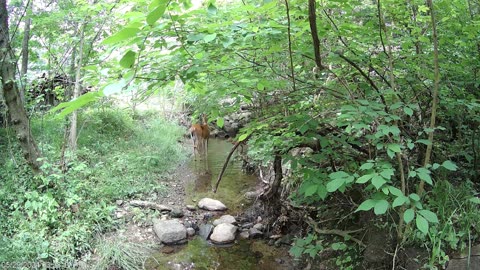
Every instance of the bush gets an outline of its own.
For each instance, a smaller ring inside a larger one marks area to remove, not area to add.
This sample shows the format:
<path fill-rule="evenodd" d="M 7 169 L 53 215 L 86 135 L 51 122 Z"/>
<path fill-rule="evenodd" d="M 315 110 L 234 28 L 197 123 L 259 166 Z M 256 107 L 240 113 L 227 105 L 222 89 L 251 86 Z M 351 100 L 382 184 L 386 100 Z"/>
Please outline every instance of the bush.
<path fill-rule="evenodd" d="M 48 262 L 54 265 L 67 265 L 92 248 L 94 241 L 93 236 L 111 230 L 117 226 L 112 216 L 115 205 L 115 200 L 139 195 L 141 193 L 166 191 L 166 188 L 158 183 L 159 178 L 187 155 L 177 141 L 184 131 L 180 128 L 160 119 L 150 119 L 156 114 L 150 114 L 139 120 L 134 120 L 129 114 L 122 111 L 109 109 L 87 111 L 79 117 L 79 127 L 78 150 L 74 154 L 66 153 L 67 171 L 62 171 L 59 166 L 60 150 L 64 141 L 64 121 L 50 118 L 36 118 L 32 120 L 33 131 L 45 156 L 43 168 L 45 174 L 33 175 L 23 161 L 14 136 L 9 130 L 0 129 L 0 134 L 3 142 L 0 146 L 0 161 L 4 164 L 0 169 L 1 182 L 0 190 L 0 262 Z M 113 264 L 131 269 L 132 264 L 118 252 L 121 245 L 113 243 L 110 250 Z"/>

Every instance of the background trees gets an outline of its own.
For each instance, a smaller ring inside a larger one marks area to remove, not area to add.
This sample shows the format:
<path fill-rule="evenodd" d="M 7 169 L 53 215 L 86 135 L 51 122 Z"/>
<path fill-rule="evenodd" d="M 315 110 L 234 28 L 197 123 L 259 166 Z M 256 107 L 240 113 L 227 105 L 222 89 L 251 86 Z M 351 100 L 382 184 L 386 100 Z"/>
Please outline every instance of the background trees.
<path fill-rule="evenodd" d="M 427 239 L 432 263 L 444 263 L 447 250 L 463 247 L 467 240 L 477 239 L 477 233 L 469 227 L 478 220 L 472 216 L 479 173 L 479 80 L 480 64 L 479 22 L 480 4 L 475 1 L 359 1 L 209 1 L 199 4 L 188 1 L 157 1 L 91 3 L 80 1 L 33 6 L 30 46 L 30 72 L 53 78 L 58 74 L 68 78 L 69 84 L 57 92 L 58 102 L 67 100 L 74 83 L 93 86 L 98 90 L 61 104 L 54 109 L 61 117 L 114 93 L 130 91 L 137 101 L 159 92 L 172 95 L 172 86 L 181 79 L 187 92 L 181 101 L 196 111 L 205 112 L 221 127 L 226 115 L 246 108 L 253 117 L 237 138 L 242 139 L 249 135 L 250 155 L 258 165 L 289 164 L 289 171 L 276 178 L 280 187 L 274 192 L 295 212 L 308 206 L 309 211 L 301 214 L 312 218 L 304 233 L 311 233 L 310 241 L 299 242 L 293 252 L 299 256 L 304 253 L 314 255 L 323 248 L 314 239 L 325 237 L 314 226 L 330 211 L 346 217 L 324 225 L 347 230 L 350 225 L 373 211 L 374 222 L 391 233 L 398 248 L 423 242 Z M 292 149 L 310 147 L 309 154 L 295 155 Z M 358 227 L 369 229 L 371 224 L 359 222 Z M 11 42 L 20 44 L 20 35 L 15 35 Z M 454 186 L 459 190 L 458 194 L 450 193 Z M 15 6 L 19 10 L 26 9 L 24 4 Z M 451 199 L 457 203 L 441 204 Z M 342 206 L 334 209 L 327 206 L 336 205 Z M 13 16 L 18 21 L 24 17 Z"/>

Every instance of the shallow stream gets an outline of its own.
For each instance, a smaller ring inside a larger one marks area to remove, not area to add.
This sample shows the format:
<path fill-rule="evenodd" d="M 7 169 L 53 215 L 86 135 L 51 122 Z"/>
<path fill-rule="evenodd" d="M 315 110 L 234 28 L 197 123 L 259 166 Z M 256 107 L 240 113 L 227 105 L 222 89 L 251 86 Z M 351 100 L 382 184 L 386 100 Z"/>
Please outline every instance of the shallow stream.
<path fill-rule="evenodd" d="M 168 270 L 172 269 L 179 270 L 193 269 L 202 270 L 247 270 L 292 269 L 289 262 L 287 248 L 277 248 L 268 245 L 262 240 L 237 240 L 232 245 L 219 247 L 197 236 L 184 245 L 170 247 L 169 254 L 165 254 L 165 250 L 156 252 L 147 262 L 146 269 Z M 233 156 L 222 179 L 217 194 L 212 193 L 212 188 L 215 184 L 228 154 L 233 145 L 223 140 L 211 139 L 209 143 L 207 160 L 192 157 L 188 165 L 193 174 L 193 179 L 186 185 L 186 204 L 194 204 L 204 197 L 210 197 L 221 201 L 230 209 L 223 213 L 235 216 L 249 206 L 243 195 L 247 190 L 254 190 L 257 180 L 255 176 L 245 174 L 242 170 L 242 163 Z"/>

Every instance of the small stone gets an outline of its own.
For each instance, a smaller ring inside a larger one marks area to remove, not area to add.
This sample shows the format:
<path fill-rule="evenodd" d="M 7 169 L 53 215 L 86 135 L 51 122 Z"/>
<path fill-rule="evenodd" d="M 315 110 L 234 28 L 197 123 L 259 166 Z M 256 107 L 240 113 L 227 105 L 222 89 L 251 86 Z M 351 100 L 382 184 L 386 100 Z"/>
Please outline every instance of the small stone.
<path fill-rule="evenodd" d="M 255 228 L 250 228 L 248 232 L 249 232 L 250 238 L 257 238 L 263 236 L 263 233 L 257 229 Z"/>
<path fill-rule="evenodd" d="M 244 228 L 248 229 L 252 227 L 253 227 L 254 224 L 252 223 L 244 223 L 246 224 L 242 224 L 241 227 Z"/>
<path fill-rule="evenodd" d="M 254 225 L 253 228 L 258 229 L 256 230 L 263 231 L 264 229 L 264 225 L 260 223 L 258 223 Z"/>
<path fill-rule="evenodd" d="M 168 202 L 169 205 L 174 205 L 176 203 L 172 202 Z"/>
<path fill-rule="evenodd" d="M 174 252 L 174 248 L 170 246 L 164 246 L 161 250 L 162 253 L 166 254 L 170 254 Z"/>
<path fill-rule="evenodd" d="M 247 231 L 242 231 L 239 235 L 240 238 L 243 239 L 248 239 L 249 237 L 249 232 Z"/>
<path fill-rule="evenodd" d="M 162 243 L 169 244 L 174 244 L 184 242 L 186 237 L 186 230 L 185 226 L 175 219 L 171 220 L 163 220 L 153 219 L 153 227 L 156 234 Z"/>
<path fill-rule="evenodd" d="M 202 198 L 198 203 L 198 207 L 202 209 L 213 211 L 219 211 L 226 210 L 227 208 L 222 202 L 209 198 Z"/>
<path fill-rule="evenodd" d="M 124 201 L 122 200 L 116 200 L 116 205 L 119 206 L 123 205 Z"/>
<path fill-rule="evenodd" d="M 187 210 L 191 211 L 195 211 L 198 209 L 193 205 L 186 205 Z"/>
<path fill-rule="evenodd" d="M 224 215 L 217 219 L 213 222 L 214 227 L 222 223 L 235 224 L 236 224 L 236 220 L 233 216 L 229 215 Z"/>
<path fill-rule="evenodd" d="M 198 234 L 205 240 L 207 240 L 211 233 L 213 229 L 213 225 L 209 224 L 201 224 L 199 227 L 199 232 Z"/>
<path fill-rule="evenodd" d="M 222 223 L 215 227 L 211 236 L 210 235 L 210 240 L 213 242 L 217 244 L 225 244 L 233 242 L 235 239 L 235 234 L 237 230 L 237 227 L 231 224 L 226 223 Z"/>
<path fill-rule="evenodd" d="M 179 208 L 173 208 L 171 212 L 170 211 L 170 216 L 173 218 L 180 218 L 184 216 L 184 215 L 183 211 Z"/>
<path fill-rule="evenodd" d="M 195 235 L 195 229 L 191 228 L 190 226 L 188 229 L 187 227 L 187 235 L 190 237 Z"/>
<path fill-rule="evenodd" d="M 262 218 L 263 217 L 259 216 L 257 218 L 257 223 L 261 223 L 262 222 Z"/>

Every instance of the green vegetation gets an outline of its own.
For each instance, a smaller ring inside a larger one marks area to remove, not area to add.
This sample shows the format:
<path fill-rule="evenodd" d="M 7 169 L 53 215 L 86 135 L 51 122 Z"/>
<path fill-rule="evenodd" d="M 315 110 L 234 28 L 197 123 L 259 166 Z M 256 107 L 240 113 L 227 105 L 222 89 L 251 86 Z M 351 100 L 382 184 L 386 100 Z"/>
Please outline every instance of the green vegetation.
<path fill-rule="evenodd" d="M 35 149 L 33 140 L 21 132 L 28 122 L 25 117 L 11 121 L 16 130 L 1 130 L 0 144 L 2 156 L 2 228 L 7 246 L 16 245 L 17 254 L 2 253 L 9 258 L 43 258 L 64 260 L 67 255 L 87 251 L 93 233 L 108 230 L 110 226 L 111 201 L 157 188 L 154 181 L 157 174 L 165 172 L 166 157 L 182 158 L 177 150 L 150 135 L 168 133 L 153 132 L 160 123 L 148 117 L 142 123 L 121 113 L 101 110 L 85 113 L 80 109 L 94 106 L 120 92 L 129 93 L 132 112 L 146 98 L 160 92 L 196 115 L 206 113 L 213 124 L 226 127 L 235 112 L 247 118 L 236 140 L 247 141 L 251 163 L 270 170 L 271 188 L 262 199 L 270 206 L 272 231 L 286 232 L 289 221 L 300 224 L 296 244 L 290 252 L 302 260 L 317 260 L 330 254 L 338 268 L 349 269 L 361 266 L 368 269 L 375 264 L 391 267 L 398 266 L 406 249 L 420 248 L 430 255 L 423 268 L 443 268 L 452 252 L 468 250 L 480 240 L 478 186 L 480 182 L 480 2 L 471 0 L 362 0 L 204 1 L 198 4 L 188 0 L 120 0 L 90 4 L 80 1 L 53 1 L 49 7 L 34 6 L 33 11 L 21 1 L 12 1 L 8 15 L 12 25 L 26 25 L 26 18 L 33 18 L 34 38 L 22 45 L 21 35 L 12 33 L 11 46 L 5 42 L 0 54 L 20 56 L 20 48 L 32 51 L 26 89 L 19 88 L 27 97 L 26 107 L 33 116 L 34 134 L 40 145 L 41 155 Z M 16 112 L 22 112 L 23 106 L 15 100 L 14 74 L 7 73 L 2 79 L 4 101 Z M 383 258 L 368 255 L 369 248 L 379 245 L 362 236 L 377 230 L 384 232 L 388 241 L 381 241 Z M 38 108 L 53 108 L 50 112 L 60 119 L 70 117 L 72 135 L 64 136 L 64 121 L 39 118 Z M 43 174 L 34 174 L 38 164 L 27 156 L 26 165 L 18 153 L 26 151 L 43 157 Z M 94 90 L 80 95 L 82 85 L 96 86 Z M 63 234 L 76 225 L 77 234 Z M 79 204 L 79 212 L 73 213 L 68 209 Z M 46 98 L 53 92 L 57 93 L 56 101 Z M 72 151 L 62 156 L 63 145 Z M 25 26 L 14 33 L 28 33 Z M 5 61 L 5 67 L 16 61 Z"/>
<path fill-rule="evenodd" d="M 82 125 L 79 148 L 75 155 L 69 153 L 65 155 L 67 171 L 62 171 L 56 162 L 61 159 L 60 154 L 64 136 L 63 120 L 49 117 L 32 120 L 34 134 L 39 141 L 45 160 L 42 168 L 45 173 L 34 176 L 24 164 L 19 154 L 19 148 L 9 129 L 2 129 L 1 161 L 5 165 L 0 168 L 2 179 L 0 187 L 0 227 L 2 236 L 0 247 L 0 262 L 13 261 L 28 262 L 46 260 L 57 265 L 64 265 L 75 262 L 79 256 L 91 250 L 96 236 L 122 225 L 113 218 L 112 212 L 115 208 L 115 200 L 132 198 L 154 192 L 166 194 L 167 188 L 159 184 L 160 177 L 167 177 L 167 172 L 186 157 L 186 152 L 177 141 L 183 134 L 183 129 L 161 119 L 156 112 L 137 115 L 135 119 L 123 111 L 115 109 L 94 109 L 83 113 L 80 121 Z M 111 260 L 117 265 L 123 265 L 121 256 L 115 251 L 130 252 L 124 247 L 102 243 L 102 250 L 106 249 L 103 260 Z"/>

